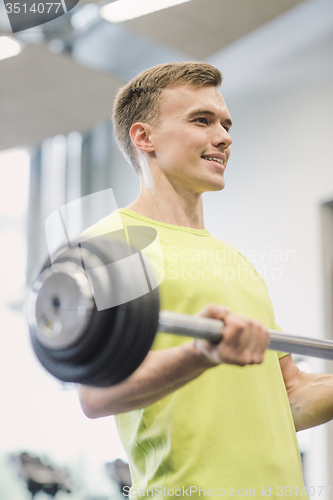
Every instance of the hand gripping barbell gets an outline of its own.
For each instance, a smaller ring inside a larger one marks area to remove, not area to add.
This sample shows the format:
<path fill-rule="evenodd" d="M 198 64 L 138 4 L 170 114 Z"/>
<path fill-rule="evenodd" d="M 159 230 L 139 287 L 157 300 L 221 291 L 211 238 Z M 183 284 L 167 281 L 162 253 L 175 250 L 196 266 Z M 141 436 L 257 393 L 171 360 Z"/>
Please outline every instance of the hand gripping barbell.
<path fill-rule="evenodd" d="M 129 247 L 124 240 L 124 231 L 118 231 L 109 236 L 97 237 L 59 249 L 56 256 L 45 262 L 29 290 L 26 308 L 32 346 L 40 362 L 53 375 L 60 380 L 99 387 L 111 386 L 122 381 L 131 375 L 143 361 L 152 345 L 157 331 L 205 339 L 211 342 L 221 342 L 223 335 L 223 323 L 218 320 L 159 310 L 159 288 L 150 286 L 148 291 L 138 296 L 137 290 L 141 285 L 143 268 L 146 277 L 147 270 L 142 258 L 134 260 L 129 258 Z M 269 349 L 329 359 L 333 359 L 333 342 L 288 335 L 274 330 L 269 330 Z M 106 296 L 113 307 L 105 307 L 100 310 L 96 307 L 96 295 L 103 300 Z M 139 247 L 131 252 L 141 256 Z M 119 267 L 119 261 L 127 264 Z"/>

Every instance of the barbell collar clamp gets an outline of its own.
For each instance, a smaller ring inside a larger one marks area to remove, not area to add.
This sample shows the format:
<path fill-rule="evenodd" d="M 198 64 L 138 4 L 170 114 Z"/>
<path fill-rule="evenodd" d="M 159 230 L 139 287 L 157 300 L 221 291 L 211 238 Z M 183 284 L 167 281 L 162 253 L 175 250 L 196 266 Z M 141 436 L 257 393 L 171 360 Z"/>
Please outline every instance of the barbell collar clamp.
<path fill-rule="evenodd" d="M 41 273 L 31 289 L 27 301 L 27 308 L 28 320 L 30 327 L 41 344 L 52 349 L 63 349 L 75 343 L 81 336 L 90 321 L 94 308 L 93 292 L 86 274 L 82 268 L 71 262 L 61 262 L 46 269 Z"/>

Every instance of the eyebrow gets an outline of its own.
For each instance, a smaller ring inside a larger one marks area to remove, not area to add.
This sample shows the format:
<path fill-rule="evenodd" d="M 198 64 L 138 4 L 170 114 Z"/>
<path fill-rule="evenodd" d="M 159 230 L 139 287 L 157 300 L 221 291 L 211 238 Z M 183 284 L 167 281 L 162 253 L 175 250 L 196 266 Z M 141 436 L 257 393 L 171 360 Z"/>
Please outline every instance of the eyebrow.
<path fill-rule="evenodd" d="M 207 115 L 215 117 L 216 115 L 213 111 L 209 110 L 199 109 L 200 110 L 196 110 L 190 113 L 189 116 L 190 119 L 193 118 L 198 115 Z M 223 119 L 223 123 L 227 123 L 229 126 L 230 128 L 232 125 L 232 121 L 229 117 L 224 120 Z"/>

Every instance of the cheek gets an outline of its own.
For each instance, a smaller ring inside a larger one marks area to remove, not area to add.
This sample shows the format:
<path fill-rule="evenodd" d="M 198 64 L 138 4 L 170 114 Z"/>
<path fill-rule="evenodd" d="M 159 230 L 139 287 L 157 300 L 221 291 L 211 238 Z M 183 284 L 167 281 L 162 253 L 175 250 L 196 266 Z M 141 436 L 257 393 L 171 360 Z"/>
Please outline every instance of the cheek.
<path fill-rule="evenodd" d="M 202 134 L 196 134 L 195 131 L 188 131 L 181 127 L 171 129 L 163 130 L 155 151 L 156 157 L 160 165 L 163 169 L 172 170 L 174 167 L 178 169 L 180 164 L 184 169 L 188 163 L 189 164 L 196 162 L 203 152 L 207 141 L 202 136 Z"/>

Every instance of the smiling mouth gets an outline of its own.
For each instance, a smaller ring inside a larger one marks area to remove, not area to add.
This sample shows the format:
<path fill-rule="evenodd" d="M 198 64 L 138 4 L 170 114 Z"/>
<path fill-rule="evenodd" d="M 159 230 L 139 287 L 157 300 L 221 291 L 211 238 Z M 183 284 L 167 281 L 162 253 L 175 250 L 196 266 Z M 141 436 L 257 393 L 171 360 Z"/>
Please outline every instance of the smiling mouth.
<path fill-rule="evenodd" d="M 205 160 L 210 161 L 217 163 L 222 166 L 224 167 L 224 160 L 221 158 L 220 158 L 213 156 L 202 156 L 201 158 Z"/>

